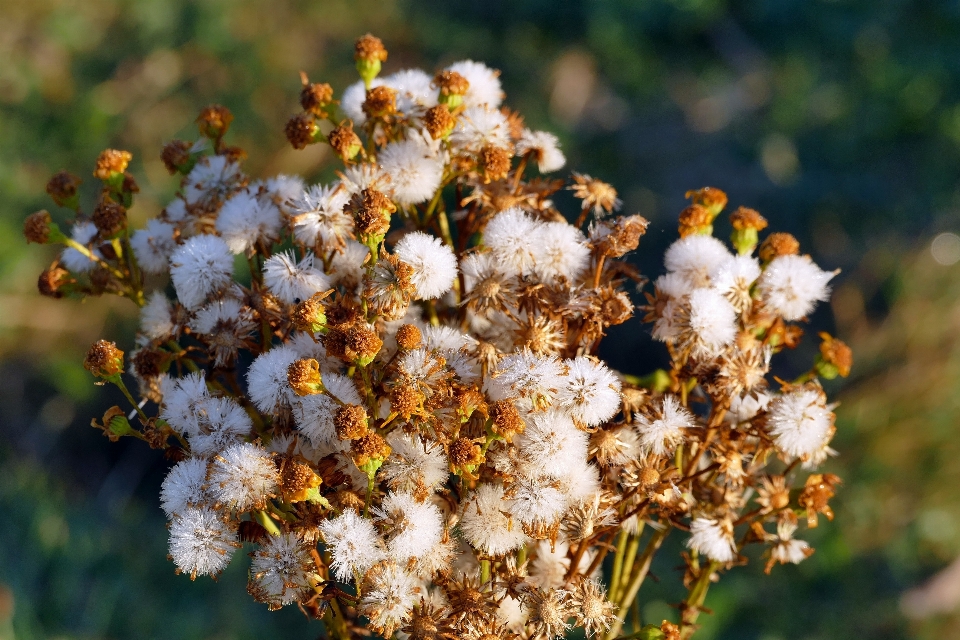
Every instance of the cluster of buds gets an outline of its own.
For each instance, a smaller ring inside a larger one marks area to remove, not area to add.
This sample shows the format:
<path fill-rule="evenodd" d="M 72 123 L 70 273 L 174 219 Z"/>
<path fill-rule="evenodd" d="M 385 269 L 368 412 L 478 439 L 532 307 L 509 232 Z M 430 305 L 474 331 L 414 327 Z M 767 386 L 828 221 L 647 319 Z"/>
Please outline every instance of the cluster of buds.
<path fill-rule="evenodd" d="M 84 363 L 94 376 L 121 389 L 133 406 L 129 414 L 115 406 L 95 425 L 111 438 L 138 437 L 176 461 L 161 487 L 160 503 L 169 520 L 170 558 L 189 577 L 220 574 L 244 544 L 251 548 L 248 593 L 272 609 L 297 604 L 338 639 L 371 634 L 427 639 L 556 638 L 577 626 L 590 637 L 616 638 L 664 539 L 672 532 L 684 537 L 685 597 L 678 620 L 633 630 L 630 637 L 689 638 L 711 582 L 744 559 L 744 546 L 763 545 L 771 566 L 803 561 L 813 550 L 794 534 L 826 514 L 839 478 L 816 470 L 833 453 L 834 415 L 819 381 L 849 373 L 850 351 L 826 333 L 813 368 L 790 382 L 769 379 L 770 358 L 801 340 L 800 322 L 829 294 L 830 273 L 820 270 L 787 234 L 758 235 L 768 224 L 758 212 L 741 207 L 732 213 L 732 251 L 712 233 L 728 198 L 716 187 L 693 191 L 660 276 L 640 309 L 670 353 L 672 367 L 641 376 L 614 371 L 596 356 L 603 336 L 636 313 L 629 292 L 647 283 L 627 261 L 648 228 L 642 216 L 617 214 L 622 204 L 613 186 L 576 172 L 567 180 L 548 177 L 566 163 L 555 136 L 525 128 L 521 116 L 505 107 L 497 71 L 473 61 L 458 62 L 432 75 L 416 69 L 379 76 L 388 52 L 369 34 L 355 46 L 359 79 L 335 100 L 332 87 L 302 78 L 301 108 L 285 131 L 293 147 L 327 143 L 344 164 L 333 184 L 306 185 L 296 176 L 251 180 L 241 167 L 245 152 L 224 142 L 232 117 L 222 106 L 208 107 L 198 119 L 200 142 L 173 141 L 162 150 L 164 163 L 181 180 L 179 194 L 145 228 L 131 232 L 124 216 L 136 190 L 124 151 L 104 151 L 94 173 L 104 186 L 92 216 L 81 213 L 74 176 L 58 173 L 47 188 L 56 203 L 76 212 L 69 238 L 41 211 L 26 220 L 28 240 L 67 245 L 39 285 L 45 295 L 119 293 L 141 306 L 141 325 L 126 373 L 137 383 L 138 399 L 124 383 L 125 356 L 113 343 L 97 342 Z M 552 199 L 564 187 L 581 203 L 571 225 Z"/>

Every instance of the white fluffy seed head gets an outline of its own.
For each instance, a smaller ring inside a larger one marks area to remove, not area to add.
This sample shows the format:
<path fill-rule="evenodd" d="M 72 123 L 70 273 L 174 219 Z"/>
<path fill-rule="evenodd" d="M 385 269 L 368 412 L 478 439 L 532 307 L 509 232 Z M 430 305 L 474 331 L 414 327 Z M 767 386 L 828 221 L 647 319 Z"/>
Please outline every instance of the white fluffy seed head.
<path fill-rule="evenodd" d="M 232 283 L 233 271 L 233 257 L 226 243 L 219 237 L 205 234 L 191 237 L 175 250 L 170 259 L 171 266 L 170 273 L 179 301 L 189 309 L 195 309 L 201 306 L 209 296 L 227 287 Z"/>
<path fill-rule="evenodd" d="M 664 258 L 665 267 L 668 271 L 679 274 L 691 288 L 698 288 L 710 286 L 710 274 L 722 264 L 733 256 L 723 243 L 712 236 L 696 235 L 691 235 L 674 242 L 668 249 Z"/>
<path fill-rule="evenodd" d="M 335 251 L 341 248 L 350 240 L 354 230 L 354 222 L 352 216 L 344 212 L 344 207 L 349 200 L 350 195 L 347 189 L 337 182 L 329 186 L 315 185 L 308 187 L 291 200 L 293 214 L 291 222 L 296 240 L 308 247 L 317 248 L 327 251 Z"/>
<path fill-rule="evenodd" d="M 426 554 L 435 546 L 440 543 L 443 531 L 441 514 L 437 506 L 431 502 L 418 502 L 412 494 L 404 492 L 389 492 L 379 506 L 372 508 L 373 516 L 384 532 L 390 557 L 401 565 L 412 559 L 417 559 Z"/>
<path fill-rule="evenodd" d="M 828 443 L 834 416 L 824 404 L 822 394 L 816 390 L 800 389 L 777 397 L 770 404 L 767 422 L 768 428 L 778 448 L 789 456 L 794 457 L 814 454 Z"/>
<path fill-rule="evenodd" d="M 281 216 L 279 208 L 271 201 L 259 198 L 247 189 L 234 195 L 224 203 L 220 210 L 216 223 L 216 229 L 233 254 L 239 254 L 249 251 L 259 242 L 271 243 L 278 238 L 281 225 Z"/>
<path fill-rule="evenodd" d="M 528 275 L 533 271 L 536 255 L 538 251 L 537 240 L 542 225 L 517 208 L 510 208 L 494 216 L 487 224 L 483 237 L 483 243 L 490 248 L 501 270 L 508 275 Z"/>
<path fill-rule="evenodd" d="M 682 407 L 676 397 L 672 395 L 664 395 L 660 411 L 655 416 L 636 415 L 634 424 L 640 439 L 641 446 L 648 451 L 659 456 L 667 455 L 684 439 L 683 430 L 695 426 L 694 417 L 686 408 Z"/>
<path fill-rule="evenodd" d="M 439 298 L 450 290 L 458 273 L 456 256 L 440 239 L 420 231 L 405 234 L 397 243 L 394 252 L 397 257 L 413 269 L 412 281 L 416 298 L 426 300 Z"/>
<path fill-rule="evenodd" d="M 532 414 L 528 417 L 524 431 L 517 438 L 517 447 L 524 463 L 520 472 L 529 477 L 548 476 L 555 478 L 563 476 L 570 468 L 585 461 L 588 449 L 588 435 L 576 427 L 568 415 L 555 410 L 550 410 Z"/>
<path fill-rule="evenodd" d="M 690 526 L 691 537 L 684 544 L 689 548 L 695 550 L 713 560 L 724 563 L 733 561 L 736 557 L 736 546 L 733 539 L 733 529 L 729 522 L 722 522 L 715 519 L 704 517 L 695 517 Z"/>
<path fill-rule="evenodd" d="M 584 270 L 589 262 L 590 252 L 585 236 L 576 228 L 565 222 L 541 223 L 534 247 L 533 271 L 542 281 L 549 282 L 562 278 L 572 282 L 576 280 Z"/>
<path fill-rule="evenodd" d="M 493 556 L 501 556 L 522 546 L 526 537 L 519 522 L 514 521 L 508 516 L 503 487 L 499 484 L 483 483 L 478 486 L 465 506 L 458 526 L 464 538 L 474 549 Z"/>
<path fill-rule="evenodd" d="M 278 299 L 287 304 L 296 304 L 301 301 L 309 299 L 313 294 L 327 289 L 331 286 L 329 280 L 325 274 L 314 266 L 314 255 L 309 252 L 297 263 L 293 254 L 290 250 L 272 256 L 265 261 L 263 269 L 264 284 Z"/>
<path fill-rule="evenodd" d="M 483 105 L 467 108 L 459 117 L 450 138 L 451 144 L 455 150 L 470 153 L 476 153 L 484 146 L 493 146 L 510 149 L 510 128 L 506 117 L 500 110 Z"/>
<path fill-rule="evenodd" d="M 568 505 L 568 498 L 554 482 L 545 479 L 521 478 L 511 486 L 505 500 L 506 508 L 515 521 L 525 525 L 550 525 L 558 521 Z"/>
<path fill-rule="evenodd" d="M 252 555 L 250 574 L 250 591 L 258 600 L 268 603 L 272 608 L 284 606 L 297 601 L 309 590 L 311 581 L 317 579 L 313 570 L 313 562 L 307 546 L 292 533 L 283 533 L 277 536 L 267 536 L 259 547 Z"/>
<path fill-rule="evenodd" d="M 559 140 L 554 134 L 542 131 L 533 131 L 524 128 L 520 139 L 515 146 L 518 157 L 530 153 L 536 162 L 541 173 L 549 173 L 561 169 L 566 163 L 566 159 L 559 147 Z"/>
<path fill-rule="evenodd" d="M 161 486 L 160 497 L 161 507 L 169 519 L 185 512 L 189 507 L 199 507 L 209 502 L 210 498 L 206 490 L 206 479 L 208 464 L 208 460 L 193 457 L 180 461 L 170 469 Z"/>
<path fill-rule="evenodd" d="M 183 190 L 186 203 L 190 205 L 197 205 L 205 208 L 210 207 L 226 198 L 238 185 L 242 176 L 238 163 L 231 160 L 225 155 L 205 156 L 197 163 L 188 175 L 185 181 Z"/>
<path fill-rule="evenodd" d="M 789 321 L 799 320 L 812 312 L 817 302 L 829 299 L 830 290 L 828 283 L 837 273 L 823 271 L 806 255 L 786 255 L 775 258 L 767 265 L 757 285 L 766 306 Z"/>
<path fill-rule="evenodd" d="M 226 567 L 239 544 L 236 531 L 217 511 L 204 507 L 198 508 L 188 507 L 171 521 L 169 532 L 169 549 L 171 557 L 179 570 L 193 577 L 205 575 L 217 575 Z"/>
<path fill-rule="evenodd" d="M 321 534 L 331 555 L 330 568 L 336 579 L 346 583 L 353 580 L 355 573 L 362 574 L 385 557 L 383 543 L 370 520 L 362 518 L 353 510 L 347 509 L 336 518 L 323 522 L 320 526 Z"/>
<path fill-rule="evenodd" d="M 577 358 L 564 361 L 568 370 L 563 383 L 558 390 L 556 403 L 559 407 L 568 412 L 575 421 L 590 427 L 595 427 L 609 420 L 619 411 L 621 400 L 620 394 L 621 382 L 604 364 L 593 359 L 581 356 Z"/>
<path fill-rule="evenodd" d="M 709 276 L 714 289 L 727 298 L 738 312 L 744 311 L 750 305 L 751 287 L 761 275 L 761 268 L 756 258 L 748 255 L 737 255 L 720 264 Z"/>
<path fill-rule="evenodd" d="M 151 340 L 158 340 L 172 335 L 176 328 L 173 319 L 171 303 L 161 291 L 155 291 L 149 297 L 146 304 L 142 308 L 140 314 L 141 325 L 140 323 L 141 332 Z"/>
<path fill-rule="evenodd" d="M 408 116 L 417 117 L 438 103 L 439 90 L 432 83 L 432 77 L 420 69 L 405 69 L 397 72 L 383 78 L 383 84 L 396 91 L 396 105 L 398 111 Z"/>
<path fill-rule="evenodd" d="M 733 342 L 737 334 L 736 312 L 729 300 L 716 290 L 703 288 L 694 290 L 688 297 L 687 303 L 689 307 L 688 328 L 694 335 L 694 357 L 714 357 L 720 354 L 724 347 Z"/>
<path fill-rule="evenodd" d="M 400 431 L 394 431 L 386 439 L 392 450 L 391 456 L 384 462 L 380 472 L 389 486 L 396 491 L 414 492 L 423 489 L 434 490 L 442 486 L 449 475 L 448 461 L 442 447 L 431 441 L 425 441 L 415 434 L 405 434 Z"/>
<path fill-rule="evenodd" d="M 544 408 L 552 403 L 555 396 L 564 383 L 565 367 L 557 357 L 536 355 L 528 350 L 524 350 L 505 357 L 501 360 L 496 369 L 486 382 L 486 392 L 495 401 L 511 398 L 522 398 L 534 408 Z"/>
<path fill-rule="evenodd" d="M 202 400 L 196 404 L 197 431 L 189 436 L 191 450 L 195 455 L 206 457 L 215 455 L 251 432 L 253 428 L 252 420 L 245 410 L 232 397 L 216 397 Z"/>
<path fill-rule="evenodd" d="M 364 578 L 363 587 L 363 596 L 357 609 L 369 619 L 372 628 L 386 638 L 392 637 L 395 629 L 408 619 L 413 607 L 419 602 L 422 590 L 416 577 L 406 571 L 393 561 L 384 561 L 371 568 Z"/>
<path fill-rule="evenodd" d="M 322 378 L 325 389 L 324 393 L 293 398 L 293 415 L 299 429 L 316 447 L 337 445 L 338 439 L 334 426 L 335 415 L 342 404 L 362 405 L 363 401 L 357 390 L 353 380 L 346 376 L 335 373 L 323 373 Z"/>
<path fill-rule="evenodd" d="M 205 374 L 201 372 L 189 374 L 179 379 L 172 380 L 164 394 L 161 416 L 170 426 L 181 434 L 189 437 L 199 433 L 199 407 L 202 402 L 210 398 L 206 385 Z"/>
<path fill-rule="evenodd" d="M 464 96 L 464 105 L 471 107 L 479 105 L 486 105 L 494 109 L 500 106 L 503 99 L 503 93 L 498 71 L 490 68 L 481 63 L 470 60 L 464 60 L 451 65 L 446 69 L 458 73 L 469 82 L 469 87 Z"/>
<path fill-rule="evenodd" d="M 432 152 L 420 138 L 411 138 L 403 141 L 390 143 L 383 148 L 378 156 L 381 169 L 390 179 L 390 194 L 394 202 L 401 206 L 411 206 L 425 202 L 432 197 L 440 186 L 444 169 L 443 160 Z"/>
<path fill-rule="evenodd" d="M 287 372 L 290 365 L 300 357 L 297 351 L 286 345 L 273 348 L 257 357 L 251 365 L 247 373 L 248 395 L 260 411 L 266 413 L 271 413 L 280 408 L 290 406 L 295 396 L 289 385 Z"/>
<path fill-rule="evenodd" d="M 210 469 L 209 486 L 210 493 L 219 503 L 242 512 L 263 504 L 266 499 L 277 492 L 279 479 L 277 468 L 271 456 L 261 448 L 250 443 L 240 442 L 230 446 L 214 458 Z"/>
<path fill-rule="evenodd" d="M 165 273 L 169 268 L 169 258 L 177 246 L 173 236 L 174 228 L 171 224 L 155 219 L 151 219 L 147 223 L 145 228 L 136 231 L 131 238 L 130 243 L 140 268 L 148 273 L 155 274 Z"/>

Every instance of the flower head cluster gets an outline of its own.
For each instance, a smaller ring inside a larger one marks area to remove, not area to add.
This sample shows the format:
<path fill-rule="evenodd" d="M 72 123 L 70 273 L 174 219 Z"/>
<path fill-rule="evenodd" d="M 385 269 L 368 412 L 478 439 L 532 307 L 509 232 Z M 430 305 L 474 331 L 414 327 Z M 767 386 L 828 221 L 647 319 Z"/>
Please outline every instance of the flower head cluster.
<path fill-rule="evenodd" d="M 129 368 L 143 396 L 135 419 L 114 407 L 99 425 L 111 439 L 133 434 L 177 460 L 160 489 L 160 503 L 170 522 L 170 555 L 177 568 L 193 577 L 220 574 L 242 542 L 252 543 L 248 591 L 272 609 L 294 604 L 320 616 L 327 601 L 339 602 L 328 632 L 345 637 L 360 624 L 387 638 L 399 630 L 413 638 L 558 637 L 575 625 L 589 636 L 617 635 L 647 568 L 631 561 L 642 543 L 647 561 L 672 529 L 685 531 L 691 593 L 702 594 L 714 574 L 737 563 L 743 544 L 764 543 L 772 563 L 799 562 L 813 551 L 795 536 L 798 514 L 833 516 L 828 504 L 838 478 L 809 473 L 829 457 L 835 417 L 818 380 L 849 372 L 850 350 L 829 336 L 812 371 L 773 389 L 769 374 L 772 356 L 800 342 L 800 320 L 828 295 L 829 278 L 786 234 L 757 235 L 767 224 L 757 212 L 740 207 L 732 216 L 732 249 L 712 235 L 713 221 L 727 203 L 723 192 L 709 188 L 689 193 L 694 203 L 680 215 L 679 234 L 643 307 L 654 337 L 670 349 L 671 367 L 643 377 L 618 373 L 596 356 L 603 336 L 635 315 L 629 288 L 646 281 L 625 261 L 648 227 L 642 217 L 614 214 L 623 205 L 612 186 L 582 173 L 554 181 L 541 178 L 566 164 L 556 136 L 526 128 L 504 102 L 498 72 L 472 60 L 455 63 L 432 75 L 417 69 L 380 76 L 388 51 L 369 34 L 356 43 L 359 80 L 335 99 L 331 86 L 303 79 L 300 113 L 285 128 L 294 148 L 327 143 L 343 165 L 332 183 L 309 185 L 289 175 L 254 181 L 243 172 L 241 151 L 224 143 L 232 117 L 224 107 L 208 107 L 198 120 L 204 143 L 172 142 L 162 151 L 165 165 L 181 179 L 178 196 L 141 230 L 127 229 L 125 213 L 136 192 L 124 152 L 104 152 L 95 174 L 105 185 L 92 217 L 79 213 L 69 237 L 39 213 L 27 220 L 28 237 L 64 243 L 60 261 L 39 280 L 47 295 L 119 293 L 141 305 L 141 326 Z M 111 343 L 100 343 L 87 368 L 106 381 L 123 386 L 123 354 Z M 565 186 L 579 202 L 570 224 L 552 197 Z M 701 598 L 684 603 L 684 624 L 691 625 Z M 600 571 L 611 552 L 618 568 L 607 580 Z M 71 181 L 61 174 L 52 184 L 62 191 Z M 175 297 L 162 293 L 168 277 Z"/>

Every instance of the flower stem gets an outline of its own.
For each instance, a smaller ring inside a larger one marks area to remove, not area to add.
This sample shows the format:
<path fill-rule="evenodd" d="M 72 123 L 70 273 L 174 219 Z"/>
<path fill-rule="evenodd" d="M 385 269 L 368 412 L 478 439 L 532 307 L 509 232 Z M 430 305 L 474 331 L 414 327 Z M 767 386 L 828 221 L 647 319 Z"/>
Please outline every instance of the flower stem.
<path fill-rule="evenodd" d="M 618 602 L 617 617 L 606 636 L 607 640 L 612 640 L 617 637 L 622 627 L 630 605 L 635 598 L 649 570 L 653 556 L 671 529 L 665 523 L 662 530 L 655 530 L 641 556 L 634 576 L 623 595 Z"/>
<path fill-rule="evenodd" d="M 701 568 L 700 573 L 690 590 L 687 597 L 681 605 L 681 621 L 680 634 L 681 640 L 687 640 L 692 637 L 698 627 L 696 623 L 709 589 L 711 575 L 719 566 L 718 562 L 712 561 L 705 567 Z"/>

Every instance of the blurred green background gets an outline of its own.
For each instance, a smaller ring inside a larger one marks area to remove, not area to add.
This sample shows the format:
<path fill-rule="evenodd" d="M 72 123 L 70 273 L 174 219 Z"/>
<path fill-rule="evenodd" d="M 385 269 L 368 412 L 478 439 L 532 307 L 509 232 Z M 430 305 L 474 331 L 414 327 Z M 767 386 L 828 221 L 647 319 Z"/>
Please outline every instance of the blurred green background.
<path fill-rule="evenodd" d="M 174 576 L 157 495 L 166 464 L 138 443 L 111 445 L 86 425 L 113 402 L 79 366 L 87 346 L 102 335 L 130 344 L 134 309 L 120 301 L 54 302 L 35 294 L 35 277 L 54 257 L 48 249 L 24 246 L 19 228 L 27 213 L 49 205 L 43 192 L 46 179 L 61 168 L 89 177 L 97 151 L 107 146 L 130 149 L 142 193 L 133 214 L 141 221 L 159 210 L 177 187 L 158 159 L 164 141 L 194 135 L 191 122 L 202 105 L 221 101 L 236 114 L 231 140 L 250 151 L 247 168 L 254 176 L 293 171 L 316 178 L 330 165 L 321 147 L 292 152 L 281 131 L 296 106 L 300 69 L 341 89 L 354 80 L 351 42 L 367 30 L 381 36 L 391 52 L 385 72 L 418 65 L 430 70 L 468 56 L 500 68 L 509 103 L 532 125 L 560 134 L 571 168 L 610 180 L 621 192 L 627 213 L 639 212 L 653 222 L 637 260 L 646 274 L 656 276 L 686 190 L 710 184 L 728 191 L 732 205 L 757 207 L 777 230 L 792 231 L 823 268 L 841 268 L 832 302 L 814 315 L 812 329 L 828 329 L 852 344 L 858 357 L 851 378 L 831 388 L 840 400 L 836 459 L 827 466 L 846 480 L 836 502 L 837 518 L 809 535 L 818 552 L 809 561 L 762 575 L 762 561 L 735 569 L 710 591 L 701 639 L 960 638 L 960 577 L 948 572 L 911 599 L 914 620 L 903 615 L 899 599 L 960 556 L 960 238 L 953 234 L 960 221 L 960 3 L 914 0 L 601 0 L 589 1 L 291 0 L 1 0 L 0 5 L 0 638 L 314 638 L 321 632 L 294 608 L 271 614 L 245 594 L 245 562 L 239 557 L 217 583 Z M 617 367 L 636 374 L 651 369 L 663 355 L 637 322 L 611 335 L 607 355 Z M 676 561 L 663 554 L 653 571 L 663 580 L 641 591 L 648 622 L 675 614 Z M 784 367 L 802 370 L 812 355 L 809 348 L 787 357 Z"/>

